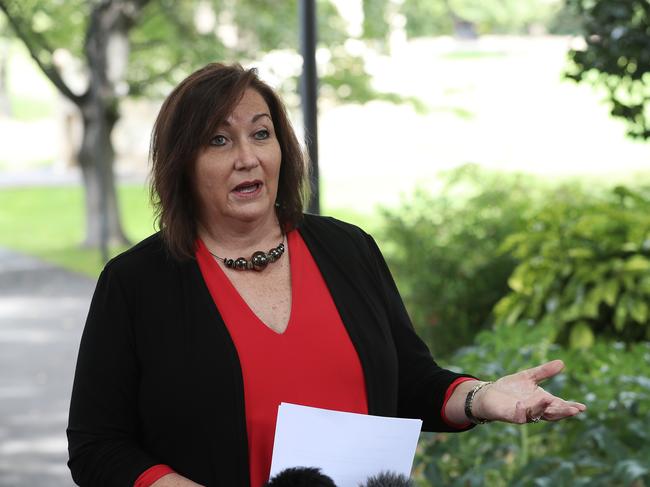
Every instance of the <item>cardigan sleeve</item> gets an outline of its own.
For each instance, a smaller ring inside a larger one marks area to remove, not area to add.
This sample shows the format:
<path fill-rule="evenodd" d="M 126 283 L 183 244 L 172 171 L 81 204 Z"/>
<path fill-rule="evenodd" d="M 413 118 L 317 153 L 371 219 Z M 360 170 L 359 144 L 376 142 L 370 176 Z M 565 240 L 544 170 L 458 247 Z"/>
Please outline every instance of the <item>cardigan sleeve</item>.
<path fill-rule="evenodd" d="M 67 431 L 69 450 L 69 466 L 74 480 L 78 485 L 95 487 L 110 486 L 131 486 L 142 473 L 152 466 L 161 463 L 140 448 L 136 439 L 138 419 L 137 407 L 138 369 L 134 336 L 132 328 L 129 309 L 123 286 L 110 263 L 100 276 L 91 304 L 81 341 L 74 380 Z"/>
<path fill-rule="evenodd" d="M 397 353 L 399 366 L 398 375 L 398 416 L 402 417 L 419 418 L 423 420 L 423 430 L 428 431 L 449 432 L 464 431 L 474 426 L 473 424 L 461 425 L 454 425 L 447 421 L 443 413 L 443 405 L 445 404 L 446 394 L 454 382 L 463 377 L 474 378 L 470 375 L 456 373 L 438 366 L 426 345 L 416 333 L 388 267 L 374 239 L 365 233 L 379 281 L 386 300 L 386 304 L 390 318 L 391 330 Z"/>
<path fill-rule="evenodd" d="M 161 478 L 166 475 L 176 472 L 172 469 L 168 465 L 160 464 L 151 467 L 141 474 L 133 485 L 133 487 L 149 487 Z"/>

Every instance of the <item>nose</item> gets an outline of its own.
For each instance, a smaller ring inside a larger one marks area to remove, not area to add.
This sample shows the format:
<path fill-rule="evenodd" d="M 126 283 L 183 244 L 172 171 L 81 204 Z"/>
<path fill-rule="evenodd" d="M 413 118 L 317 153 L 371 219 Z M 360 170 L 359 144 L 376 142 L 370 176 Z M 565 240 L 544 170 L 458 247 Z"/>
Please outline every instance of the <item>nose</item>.
<path fill-rule="evenodd" d="M 238 150 L 236 155 L 235 166 L 235 170 L 249 170 L 259 165 L 259 161 L 254 145 L 247 141 L 243 141 L 238 144 Z"/>

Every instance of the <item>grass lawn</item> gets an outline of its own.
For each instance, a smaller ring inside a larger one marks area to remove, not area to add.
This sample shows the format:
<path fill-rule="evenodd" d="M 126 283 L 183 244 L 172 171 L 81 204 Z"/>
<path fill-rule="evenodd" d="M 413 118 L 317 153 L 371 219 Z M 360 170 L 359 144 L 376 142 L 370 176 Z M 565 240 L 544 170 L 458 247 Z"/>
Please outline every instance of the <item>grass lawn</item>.
<path fill-rule="evenodd" d="M 83 240 L 84 222 L 82 187 L 65 187 L 46 187 L 3 189 L 0 193 L 0 245 L 12 249 L 40 257 L 49 262 L 60 265 L 70 270 L 96 277 L 103 266 L 99 250 L 82 249 L 79 243 Z M 147 189 L 143 186 L 128 185 L 119 187 L 119 196 L 125 232 L 134 243 L 153 232 L 152 213 L 148 203 Z M 112 248 L 112 256 L 120 252 L 125 248 Z"/>
<path fill-rule="evenodd" d="M 0 189 L 0 246 L 39 257 L 48 262 L 59 265 L 67 269 L 94 277 L 98 276 L 103 266 L 99 250 L 82 249 L 79 243 L 83 241 L 84 223 L 83 194 L 82 188 L 73 186 L 57 187 L 44 187 Z M 134 244 L 154 232 L 152 210 L 148 201 L 148 189 L 142 185 L 122 185 L 118 189 L 123 224 L 128 237 Z M 358 224 L 369 230 L 376 228 L 376 218 L 365 214 L 346 209 L 328 209 L 327 213 L 341 219 Z M 121 253 L 126 247 L 111 248 L 111 256 Z"/>

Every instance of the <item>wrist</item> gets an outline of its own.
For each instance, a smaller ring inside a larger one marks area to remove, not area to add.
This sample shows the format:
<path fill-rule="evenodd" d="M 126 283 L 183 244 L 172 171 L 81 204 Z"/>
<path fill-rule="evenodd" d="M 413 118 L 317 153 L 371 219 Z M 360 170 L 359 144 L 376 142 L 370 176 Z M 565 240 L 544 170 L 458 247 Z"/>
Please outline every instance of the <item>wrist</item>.
<path fill-rule="evenodd" d="M 486 389 L 493 382 L 480 382 L 473 387 L 466 395 L 464 405 L 464 411 L 466 416 L 469 421 L 475 424 L 483 424 L 490 421 L 486 418 L 480 406 L 482 393 L 484 393 Z"/>
<path fill-rule="evenodd" d="M 461 381 L 450 391 L 449 389 L 447 392 L 449 396 L 443 409 L 443 420 L 450 426 L 456 429 L 464 429 L 471 425 L 464 412 L 464 404 L 467 394 L 473 387 L 481 382 L 474 378 L 467 377 L 468 380 Z"/>

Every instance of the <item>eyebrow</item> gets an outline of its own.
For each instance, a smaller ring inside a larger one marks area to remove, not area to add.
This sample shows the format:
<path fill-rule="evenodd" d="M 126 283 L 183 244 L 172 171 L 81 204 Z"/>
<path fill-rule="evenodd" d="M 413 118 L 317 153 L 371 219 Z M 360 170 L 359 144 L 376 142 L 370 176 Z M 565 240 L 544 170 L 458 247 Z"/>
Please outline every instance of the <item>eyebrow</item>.
<path fill-rule="evenodd" d="M 267 113 L 265 112 L 261 112 L 263 113 L 258 113 L 253 116 L 250 123 L 254 123 L 263 117 L 267 117 L 268 119 L 272 121 L 272 117 Z M 232 125 L 227 121 L 229 120 L 224 120 L 223 123 L 224 126 L 228 126 Z"/>

